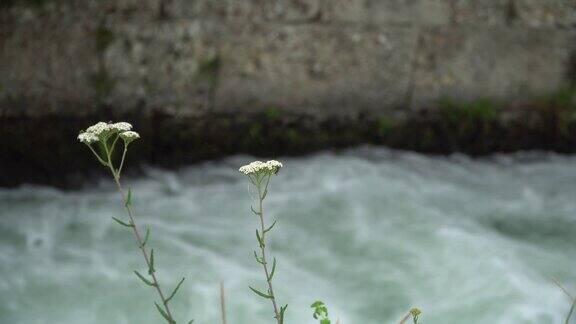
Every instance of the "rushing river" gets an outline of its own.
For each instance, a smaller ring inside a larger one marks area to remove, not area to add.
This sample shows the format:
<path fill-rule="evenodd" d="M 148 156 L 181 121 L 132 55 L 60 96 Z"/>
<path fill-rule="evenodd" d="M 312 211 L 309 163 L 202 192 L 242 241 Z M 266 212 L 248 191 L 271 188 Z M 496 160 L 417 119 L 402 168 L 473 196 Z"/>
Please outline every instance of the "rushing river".
<path fill-rule="evenodd" d="M 314 323 L 309 305 L 318 298 L 326 302 L 334 321 L 338 317 L 346 324 L 373 324 L 396 323 L 412 305 L 423 309 L 420 324 L 562 323 L 570 303 L 550 278 L 556 277 L 576 295 L 576 157 L 549 154 L 523 153 L 474 160 L 463 156 L 431 157 L 376 148 L 361 148 L 339 153 L 325 153 L 303 158 L 282 158 L 285 168 L 273 179 L 266 203 L 268 219 L 279 219 L 268 245 L 279 261 L 274 286 L 280 302 L 289 304 L 286 324 Z M 135 324 L 164 323 L 153 308 L 154 292 L 137 280 L 132 270 L 145 271 L 129 230 L 114 223 L 110 217 L 124 216 L 120 199 L 109 178 L 79 191 L 65 192 L 50 188 L 24 186 L 18 189 L 0 189 L 0 324 Z M 180 324 L 194 317 L 196 324 L 219 323 L 219 282 L 224 282 L 229 324 L 272 323 L 270 304 L 248 291 L 248 285 L 264 287 L 262 272 L 254 260 L 256 217 L 251 214 L 247 180 L 236 169 L 251 158 L 244 156 L 187 168 L 174 172 L 149 168 L 144 177 L 125 180 L 133 190 L 133 202 L 140 225 L 152 227 L 150 242 L 155 249 L 158 273 L 164 285 L 173 287 L 182 275 L 187 279 L 173 306 Z"/>

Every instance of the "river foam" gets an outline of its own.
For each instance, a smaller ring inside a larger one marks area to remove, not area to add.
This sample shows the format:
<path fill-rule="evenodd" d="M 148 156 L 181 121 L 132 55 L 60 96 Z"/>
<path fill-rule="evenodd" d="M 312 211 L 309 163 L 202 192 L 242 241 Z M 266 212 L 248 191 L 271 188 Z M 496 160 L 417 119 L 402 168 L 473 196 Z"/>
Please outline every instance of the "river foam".
<path fill-rule="evenodd" d="M 422 324 L 478 323 L 561 323 L 570 303 L 549 278 L 556 277 L 576 292 L 576 157 L 539 153 L 521 153 L 474 160 L 464 156 L 432 157 L 378 148 L 364 147 L 337 153 L 323 153 L 308 157 L 279 159 L 286 166 L 273 181 L 266 203 L 267 217 L 279 220 L 271 237 L 270 249 L 279 260 L 275 287 L 281 303 L 289 303 L 287 323 L 313 323 L 309 305 L 318 298 L 327 302 L 332 316 L 351 324 L 396 323 L 405 311 L 415 305 L 423 310 Z M 103 180 L 81 191 L 65 192 L 50 188 L 24 186 L 18 189 L 0 189 L 0 323 L 35 324 L 158 323 L 162 321 L 151 306 L 155 294 L 136 280 L 131 270 L 143 268 L 129 232 L 112 221 L 111 216 L 123 216 L 119 198 L 108 178 Z M 270 306 L 249 292 L 248 285 L 263 287 L 262 276 L 253 259 L 255 218 L 249 210 L 248 182 L 236 169 L 252 158 L 239 155 L 219 162 L 206 163 L 174 172 L 150 168 L 143 177 L 126 180 L 133 189 L 133 200 L 139 224 L 152 227 L 151 243 L 156 250 L 158 274 L 165 285 L 174 286 L 182 275 L 188 279 L 174 305 L 179 320 L 194 318 L 197 323 L 218 323 L 218 284 L 225 282 L 229 322 L 235 324 L 270 323 Z"/>

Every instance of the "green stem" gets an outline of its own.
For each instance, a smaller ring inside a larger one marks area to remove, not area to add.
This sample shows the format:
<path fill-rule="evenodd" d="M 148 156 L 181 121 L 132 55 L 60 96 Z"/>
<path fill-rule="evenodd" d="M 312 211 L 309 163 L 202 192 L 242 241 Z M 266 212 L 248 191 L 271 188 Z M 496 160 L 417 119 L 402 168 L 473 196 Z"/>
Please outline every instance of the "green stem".
<path fill-rule="evenodd" d="M 90 144 L 88 146 L 95 156 L 96 156 L 100 163 L 104 165 L 105 166 L 107 166 L 107 162 L 102 159 L 93 148 Z"/>
<path fill-rule="evenodd" d="M 115 183 L 119 192 L 120 192 L 127 214 L 129 218 L 134 237 L 143 256 L 148 269 L 151 269 L 152 264 L 151 259 L 146 249 L 134 218 L 133 212 L 130 204 L 127 203 L 127 197 L 122 187 L 120 180 L 120 172 L 121 168 L 115 170 L 111 160 L 111 154 L 106 144 L 105 149 L 107 156 L 108 166 L 114 178 Z M 165 311 L 168 316 L 167 320 L 169 324 L 177 323 L 174 320 L 168 304 L 168 300 L 162 290 L 160 283 L 155 274 L 155 272 L 151 271 L 150 275 L 152 279 L 153 286 L 157 292 L 162 302 Z M 126 148 L 124 149 L 123 159 L 126 152 Z"/>
<path fill-rule="evenodd" d="M 566 319 L 565 324 L 569 324 L 570 319 L 573 313 L 576 306 L 576 298 L 572 303 L 572 304 Z"/>
<path fill-rule="evenodd" d="M 262 264 L 268 286 L 268 292 L 271 297 L 271 301 L 273 306 L 275 317 L 278 323 L 278 324 L 282 324 L 282 319 L 279 312 L 275 296 L 273 289 L 272 279 L 270 276 L 270 272 L 268 268 L 268 264 L 266 258 L 266 243 L 265 239 L 266 235 L 264 217 L 263 202 L 264 198 L 264 193 L 266 192 L 270 178 L 269 174 L 264 191 L 262 191 L 261 186 L 258 186 L 259 200 L 259 213 L 258 215 L 260 219 L 261 239 L 263 244 L 259 244 L 261 250 Z"/>

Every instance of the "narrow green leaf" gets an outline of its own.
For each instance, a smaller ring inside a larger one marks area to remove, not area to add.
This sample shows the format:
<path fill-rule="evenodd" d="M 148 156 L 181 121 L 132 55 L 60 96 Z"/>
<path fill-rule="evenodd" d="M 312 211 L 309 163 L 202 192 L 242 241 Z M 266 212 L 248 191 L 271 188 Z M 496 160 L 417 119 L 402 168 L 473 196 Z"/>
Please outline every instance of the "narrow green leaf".
<path fill-rule="evenodd" d="M 137 271 L 135 269 L 134 273 L 146 284 L 153 287 L 156 285 L 151 281 L 147 279 Z"/>
<path fill-rule="evenodd" d="M 261 257 L 258 256 L 256 251 L 254 251 L 254 255 L 257 262 L 261 264 L 265 264 L 264 263 Z"/>
<path fill-rule="evenodd" d="M 280 313 L 280 324 L 283 324 L 284 320 L 284 318 L 285 312 L 288 306 L 287 304 L 283 306 L 281 306 Z"/>
<path fill-rule="evenodd" d="M 272 298 L 274 297 L 268 294 L 266 294 L 251 287 L 249 287 L 253 292 L 260 296 L 264 298 L 270 299 L 274 299 Z"/>
<path fill-rule="evenodd" d="M 250 207 L 252 212 L 256 215 L 260 215 L 261 213 L 262 212 L 257 212 L 253 207 L 252 205 L 251 207 Z"/>
<path fill-rule="evenodd" d="M 271 271 L 269 276 L 268 279 L 269 282 L 272 281 L 276 268 L 276 264 L 277 264 L 275 257 L 273 260 L 273 263 Z"/>
<path fill-rule="evenodd" d="M 154 251 L 155 250 L 151 249 L 150 260 L 149 270 L 148 271 L 149 275 L 151 275 L 155 272 L 154 265 Z"/>
<path fill-rule="evenodd" d="M 187 323 L 190 324 L 191 324 L 195 321 L 193 320 L 192 320 Z"/>
<path fill-rule="evenodd" d="M 260 247 L 265 247 L 265 245 L 260 235 L 258 230 L 256 228 L 256 236 Z"/>
<path fill-rule="evenodd" d="M 276 219 L 272 224 L 271 226 L 264 230 L 264 233 L 266 233 L 270 231 L 275 225 L 276 223 Z"/>
<path fill-rule="evenodd" d="M 175 324 L 176 322 L 169 316 L 165 310 L 163 310 L 156 302 L 154 303 L 157 309 L 164 319 L 165 319 L 171 324 Z"/>
<path fill-rule="evenodd" d="M 141 248 L 144 248 L 148 241 L 150 233 L 150 228 L 148 227 L 147 226 L 146 231 L 145 237 L 141 245 Z"/>
<path fill-rule="evenodd" d="M 128 190 L 127 197 L 125 203 L 125 207 L 127 207 L 131 206 L 131 196 L 132 198 L 131 190 L 129 187 Z"/>
<path fill-rule="evenodd" d="M 180 288 L 185 279 L 184 276 L 179 283 L 177 285 L 171 294 L 166 300 L 165 303 L 167 304 L 176 294 Z"/>
<path fill-rule="evenodd" d="M 129 228 L 133 227 L 133 224 L 131 223 L 126 223 L 122 221 L 115 217 L 112 217 L 112 219 L 116 221 L 119 224 L 126 227 L 131 227 Z"/>

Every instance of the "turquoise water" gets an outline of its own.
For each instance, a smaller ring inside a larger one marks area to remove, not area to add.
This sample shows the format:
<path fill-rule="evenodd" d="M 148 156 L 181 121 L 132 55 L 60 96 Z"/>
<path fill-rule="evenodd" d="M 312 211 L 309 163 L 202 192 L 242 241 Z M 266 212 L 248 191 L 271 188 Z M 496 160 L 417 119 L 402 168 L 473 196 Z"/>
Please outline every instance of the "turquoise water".
<path fill-rule="evenodd" d="M 537 153 L 522 153 L 475 160 L 463 156 L 433 157 L 367 147 L 337 153 L 324 153 L 308 157 L 280 159 L 286 166 L 273 181 L 266 204 L 269 218 L 279 219 L 268 246 L 279 260 L 275 287 L 280 303 L 288 303 L 287 323 L 313 323 L 309 306 L 316 298 L 326 301 L 333 317 L 352 324 L 396 323 L 412 305 L 423 309 L 422 324 L 481 323 L 562 323 L 570 303 L 549 278 L 556 277 L 576 294 L 576 157 Z M 18 189 L 0 189 L 0 323 L 21 324 L 163 323 L 152 306 L 154 292 L 140 284 L 131 271 L 144 268 L 129 231 L 113 223 L 110 216 L 123 216 L 120 200 L 108 178 L 79 191 L 63 192 L 52 188 L 24 186 Z M 220 281 L 224 282 L 229 324 L 271 323 L 271 307 L 248 291 L 248 285 L 263 287 L 263 277 L 254 260 L 256 218 L 249 212 L 250 200 L 247 182 L 236 169 L 252 158 L 243 155 L 174 172 L 149 168 L 143 177 L 126 180 L 133 189 L 133 201 L 139 223 L 152 227 L 151 244 L 155 247 L 158 273 L 164 285 L 174 286 L 182 275 L 188 278 L 173 307 L 179 320 L 194 318 L 196 323 L 219 323 L 218 293 Z"/>

